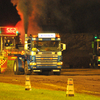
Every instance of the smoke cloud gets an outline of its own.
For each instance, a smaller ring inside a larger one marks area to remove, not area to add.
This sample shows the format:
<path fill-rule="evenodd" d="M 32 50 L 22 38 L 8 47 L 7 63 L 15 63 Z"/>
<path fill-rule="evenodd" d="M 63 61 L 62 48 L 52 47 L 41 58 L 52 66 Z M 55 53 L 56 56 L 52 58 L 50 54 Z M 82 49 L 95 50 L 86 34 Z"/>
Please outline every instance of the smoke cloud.
<path fill-rule="evenodd" d="M 37 2 L 42 0 L 11 0 L 11 1 L 15 7 L 16 4 L 16 9 L 17 9 L 19 16 L 20 14 L 21 20 L 22 21 L 19 21 L 16 25 L 16 26 L 20 32 L 21 33 L 21 37 L 23 40 L 24 42 L 24 34 L 27 33 L 28 35 L 31 34 L 36 34 L 41 31 L 41 29 L 38 25 L 35 19 L 35 15 L 40 11 L 37 9 L 38 5 L 43 4 L 42 2 Z"/>
<path fill-rule="evenodd" d="M 28 28 L 29 17 L 31 16 L 33 9 L 32 10 L 32 5 L 31 0 L 19 0 L 18 6 L 18 10 L 19 8 L 21 12 L 22 12 L 24 20 L 24 24 L 25 32 L 26 34 L 28 30 Z"/>
<path fill-rule="evenodd" d="M 70 1 L 68 0 L 66 2 L 62 0 L 12 0 L 10 1 L 14 4 L 12 5 L 17 5 L 16 8 L 21 18 L 21 22 L 20 20 L 16 25 L 19 29 L 22 35 L 21 36 L 23 37 L 25 33 L 30 34 L 36 34 L 42 31 L 45 31 L 46 28 L 46 31 L 52 31 L 56 32 L 53 30 L 55 26 L 58 31 L 57 32 L 63 31 L 66 30 L 71 30 L 72 25 L 71 22 L 69 11 L 70 6 L 69 8 Z"/>

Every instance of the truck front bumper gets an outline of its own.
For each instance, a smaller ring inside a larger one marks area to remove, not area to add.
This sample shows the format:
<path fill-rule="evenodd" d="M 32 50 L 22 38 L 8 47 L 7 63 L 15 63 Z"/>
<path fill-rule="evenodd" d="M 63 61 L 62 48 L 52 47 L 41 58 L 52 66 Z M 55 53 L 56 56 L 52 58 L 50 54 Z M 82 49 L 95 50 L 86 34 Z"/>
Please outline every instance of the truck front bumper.
<path fill-rule="evenodd" d="M 32 71 L 34 72 L 38 72 L 49 71 L 56 72 L 60 72 L 62 70 L 60 69 L 36 69 Z"/>

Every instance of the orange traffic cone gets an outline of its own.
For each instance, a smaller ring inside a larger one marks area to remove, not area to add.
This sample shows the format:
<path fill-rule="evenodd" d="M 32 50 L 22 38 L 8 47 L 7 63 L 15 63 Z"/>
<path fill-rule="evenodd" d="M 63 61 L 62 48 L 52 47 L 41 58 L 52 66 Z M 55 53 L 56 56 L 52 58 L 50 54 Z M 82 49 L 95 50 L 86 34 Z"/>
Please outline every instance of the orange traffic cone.
<path fill-rule="evenodd" d="M 66 95 L 67 96 L 74 96 L 74 88 L 73 79 L 72 78 L 68 78 L 67 86 Z"/>
<path fill-rule="evenodd" d="M 30 80 L 28 75 L 26 76 L 25 85 L 25 90 L 31 90 L 31 85 Z"/>

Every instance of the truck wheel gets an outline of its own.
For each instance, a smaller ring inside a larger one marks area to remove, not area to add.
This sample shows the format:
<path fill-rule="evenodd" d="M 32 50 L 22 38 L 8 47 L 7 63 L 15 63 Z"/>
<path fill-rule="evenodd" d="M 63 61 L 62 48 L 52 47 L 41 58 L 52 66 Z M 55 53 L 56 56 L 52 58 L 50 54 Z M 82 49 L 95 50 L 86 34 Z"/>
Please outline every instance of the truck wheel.
<path fill-rule="evenodd" d="M 32 72 L 28 70 L 28 66 L 27 61 L 25 61 L 25 65 L 24 70 L 25 75 L 30 75 L 31 73 Z"/>
<path fill-rule="evenodd" d="M 13 69 L 15 75 L 19 75 L 20 73 L 18 66 L 18 62 L 17 58 L 14 62 Z"/>

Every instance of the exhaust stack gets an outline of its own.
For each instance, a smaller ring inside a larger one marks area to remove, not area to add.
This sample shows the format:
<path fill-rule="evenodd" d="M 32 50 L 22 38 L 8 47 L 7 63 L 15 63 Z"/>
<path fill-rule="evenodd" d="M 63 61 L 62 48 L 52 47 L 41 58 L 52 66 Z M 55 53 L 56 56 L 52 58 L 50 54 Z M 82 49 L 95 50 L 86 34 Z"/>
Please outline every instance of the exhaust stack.
<path fill-rule="evenodd" d="M 25 33 L 25 41 L 27 41 L 27 37 L 26 39 L 27 36 L 27 33 Z"/>
<path fill-rule="evenodd" d="M 24 50 L 27 50 L 28 49 L 27 38 L 27 33 L 25 33 L 25 41 L 24 46 Z"/>

